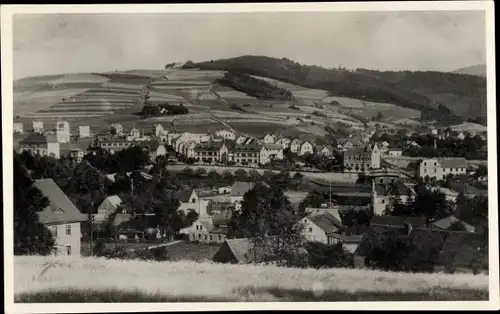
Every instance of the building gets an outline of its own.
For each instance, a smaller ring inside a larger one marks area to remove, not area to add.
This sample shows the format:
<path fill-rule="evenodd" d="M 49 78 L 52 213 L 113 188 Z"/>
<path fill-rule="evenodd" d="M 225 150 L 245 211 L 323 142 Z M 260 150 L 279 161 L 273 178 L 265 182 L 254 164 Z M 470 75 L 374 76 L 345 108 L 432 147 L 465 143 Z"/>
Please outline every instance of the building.
<path fill-rule="evenodd" d="M 53 253 L 55 255 L 80 256 L 81 246 L 81 222 L 85 221 L 85 217 L 75 206 L 59 187 L 52 179 L 42 179 L 34 181 L 34 186 L 39 189 L 44 196 L 47 197 L 50 203 L 43 211 L 37 213 L 40 222 L 48 227 L 55 239 L 55 247 Z"/>
<path fill-rule="evenodd" d="M 241 264 L 245 264 L 253 262 L 261 261 L 263 251 L 262 248 L 258 247 L 254 250 L 254 247 L 250 240 L 245 238 L 240 239 L 226 239 L 212 259 L 215 262 L 222 263 Z"/>
<path fill-rule="evenodd" d="M 393 149 L 388 149 L 386 152 L 387 155 L 393 157 L 397 157 L 402 156 L 403 152 L 403 150 L 398 148 L 391 148 Z"/>
<path fill-rule="evenodd" d="M 290 142 L 290 151 L 293 153 L 299 153 L 299 152 L 301 148 L 301 143 L 300 139 L 296 138 Z"/>
<path fill-rule="evenodd" d="M 242 135 L 240 135 L 236 140 L 236 144 L 244 144 L 246 141 L 247 139 L 248 138 Z"/>
<path fill-rule="evenodd" d="M 207 209 L 209 206 L 209 200 L 205 200 L 201 199 L 197 192 L 194 190 L 182 190 L 176 192 L 176 197 L 180 203 L 178 210 L 183 212 L 187 215 L 190 210 L 194 210 L 198 214 L 200 219 L 208 217 Z"/>
<path fill-rule="evenodd" d="M 375 180 L 372 180 L 372 204 L 373 214 L 381 216 L 386 212 L 387 206 L 391 206 L 394 197 L 398 198 L 402 203 L 406 203 L 413 194 L 412 190 L 404 184 L 404 182 L 400 180 L 397 180 L 393 183 L 375 183 Z"/>
<path fill-rule="evenodd" d="M 194 149 L 194 153 L 195 157 L 194 158 L 201 162 L 208 163 L 224 162 L 228 160 L 228 155 L 229 151 L 227 146 L 222 142 L 208 142 L 206 143 L 200 143 L 195 145 Z"/>
<path fill-rule="evenodd" d="M 349 138 L 342 138 L 337 141 L 337 148 L 345 151 L 351 149 L 352 149 L 355 147 L 355 143 Z"/>
<path fill-rule="evenodd" d="M 51 156 L 56 158 L 60 158 L 60 144 L 57 140 L 53 135 L 44 135 L 36 133 L 32 133 L 27 137 L 19 142 L 19 153 L 27 151 L 34 155 L 47 156 Z"/>
<path fill-rule="evenodd" d="M 131 139 L 131 140 L 135 139 L 139 139 L 141 136 L 140 131 L 136 128 L 132 128 L 129 134 L 129 136 Z"/>
<path fill-rule="evenodd" d="M 337 219 L 332 215 L 327 212 L 317 214 L 312 214 L 302 219 L 302 223 L 304 224 L 304 236 L 308 241 L 317 242 L 329 245 L 335 244 L 338 242 L 336 237 L 333 237 L 333 234 L 340 234 L 343 228 L 342 222 Z"/>
<path fill-rule="evenodd" d="M 84 138 L 91 137 L 90 126 L 79 126 L 79 138 Z"/>
<path fill-rule="evenodd" d="M 112 124 L 110 128 L 110 131 L 112 135 L 124 136 L 124 130 L 122 125 L 120 124 Z"/>
<path fill-rule="evenodd" d="M 343 165 L 346 172 L 362 172 L 367 171 L 371 169 L 380 169 L 380 151 L 375 147 L 368 146 L 366 147 L 357 147 L 344 151 Z"/>
<path fill-rule="evenodd" d="M 266 144 L 274 144 L 275 140 L 275 135 L 273 134 L 266 134 L 263 140 L 263 143 Z"/>
<path fill-rule="evenodd" d="M 216 130 L 215 135 L 216 137 L 225 139 L 226 140 L 235 140 L 236 138 L 236 134 L 233 132 L 228 130 L 222 129 L 217 131 Z"/>
<path fill-rule="evenodd" d="M 150 141 L 143 141 L 137 142 L 133 145 L 135 145 L 147 151 L 151 162 L 155 162 L 158 156 L 164 156 L 168 153 L 163 143 L 157 140 L 152 140 Z"/>
<path fill-rule="evenodd" d="M 13 126 L 13 132 L 15 133 L 22 134 L 24 133 L 23 124 L 21 123 L 14 123 Z"/>
<path fill-rule="evenodd" d="M 70 126 L 68 122 L 66 121 L 58 121 L 56 124 L 56 133 L 57 141 L 60 143 L 66 143 L 70 142 L 71 133 L 70 132 Z"/>
<path fill-rule="evenodd" d="M 464 228 L 466 232 L 468 232 L 472 233 L 476 231 L 475 227 L 469 224 L 453 215 L 444 218 L 436 221 L 432 223 L 433 228 L 436 228 L 440 230 L 451 230 L 452 226 L 457 223 L 461 224 Z"/>
<path fill-rule="evenodd" d="M 459 140 L 463 140 L 467 137 L 466 136 L 463 132 L 460 132 L 457 136 L 457 137 Z"/>
<path fill-rule="evenodd" d="M 32 122 L 32 131 L 35 133 L 43 133 L 44 129 L 44 126 L 43 121 L 36 121 L 36 120 Z"/>
<path fill-rule="evenodd" d="M 187 233 L 190 241 L 198 241 L 204 243 L 223 243 L 226 239 L 228 231 L 228 227 L 227 224 L 230 218 L 231 217 L 226 214 L 231 212 L 224 212 L 213 216 L 200 218 L 196 221 L 188 228 L 182 231 L 183 233 Z"/>
<path fill-rule="evenodd" d="M 322 156 L 331 157 L 333 154 L 333 147 L 330 145 L 324 145 L 318 150 L 318 154 Z"/>
<path fill-rule="evenodd" d="M 281 145 L 279 144 L 263 144 L 261 149 L 260 152 L 259 160 L 260 164 L 264 165 L 269 163 L 273 160 L 282 160 L 283 158 L 283 149 Z"/>
<path fill-rule="evenodd" d="M 314 153 L 314 149 L 312 144 L 310 142 L 306 141 L 305 141 L 301 143 L 300 148 L 298 152 L 299 157 L 300 156 L 303 156 L 308 154 L 312 154 Z"/>
<path fill-rule="evenodd" d="M 281 145 L 283 148 L 284 149 L 289 149 L 290 147 L 291 140 L 289 138 L 285 137 L 283 137 L 279 138 L 276 142 L 276 143 Z"/>
<path fill-rule="evenodd" d="M 168 132 L 165 130 L 161 124 L 155 124 L 153 127 L 153 132 L 156 137 L 161 137 L 165 136 Z"/>
<path fill-rule="evenodd" d="M 241 208 L 241 204 L 243 200 L 244 196 L 245 193 L 252 189 L 253 189 L 254 185 L 252 182 L 243 182 L 237 181 L 232 185 L 230 195 L 230 202 L 235 205 L 235 210 L 240 210 Z"/>
<path fill-rule="evenodd" d="M 97 209 L 97 213 L 95 214 L 94 219 L 97 224 L 101 224 L 105 222 L 111 214 L 117 213 L 117 210 L 122 203 L 122 202 L 121 198 L 117 195 L 112 195 L 114 196 L 109 196 L 105 199 L 103 201 L 99 206 Z M 121 212 L 118 214 L 126 214 L 126 212 Z"/>
<path fill-rule="evenodd" d="M 465 175 L 468 166 L 466 158 L 438 158 L 436 159 L 425 159 L 420 162 L 419 171 L 419 176 L 422 178 L 429 177 L 430 179 L 434 178 L 437 180 L 441 180 L 448 175 Z"/>
<path fill-rule="evenodd" d="M 86 151 L 82 149 L 76 148 L 69 150 L 69 157 L 73 160 L 75 164 L 77 164 L 81 162 L 85 156 Z"/>
<path fill-rule="evenodd" d="M 260 161 L 260 155 L 261 147 L 257 145 L 250 144 L 248 145 L 235 145 L 233 152 L 233 161 L 237 164 L 246 164 L 254 166 L 258 165 Z"/>
<path fill-rule="evenodd" d="M 113 154 L 114 153 L 128 148 L 134 145 L 137 142 L 121 138 L 106 138 L 104 139 L 98 140 L 97 146 L 102 148 L 108 151 Z"/>

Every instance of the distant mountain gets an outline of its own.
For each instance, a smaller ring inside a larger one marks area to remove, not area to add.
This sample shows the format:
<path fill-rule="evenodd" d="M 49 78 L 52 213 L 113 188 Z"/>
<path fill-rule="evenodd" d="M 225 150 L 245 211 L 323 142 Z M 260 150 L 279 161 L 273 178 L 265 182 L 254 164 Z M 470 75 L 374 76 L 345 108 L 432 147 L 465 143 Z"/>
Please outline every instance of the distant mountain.
<path fill-rule="evenodd" d="M 463 74 L 474 75 L 479 76 L 486 77 L 486 72 L 487 72 L 486 68 L 486 64 L 477 64 L 479 65 L 475 65 L 462 68 L 453 71 L 453 73 Z"/>
<path fill-rule="evenodd" d="M 244 72 L 253 75 L 266 77 L 305 87 L 326 90 L 333 96 L 347 97 L 367 100 L 368 101 L 392 103 L 404 107 L 420 110 L 424 118 L 437 121 L 456 124 L 471 119 L 486 124 L 486 82 L 485 77 L 433 71 L 380 71 L 364 69 L 349 70 L 342 68 L 329 69 L 317 66 L 302 65 L 292 60 L 285 58 L 280 59 L 263 56 L 248 56 L 194 63 L 190 60 L 184 64 L 182 68 L 198 68 L 204 70 L 218 70 Z"/>

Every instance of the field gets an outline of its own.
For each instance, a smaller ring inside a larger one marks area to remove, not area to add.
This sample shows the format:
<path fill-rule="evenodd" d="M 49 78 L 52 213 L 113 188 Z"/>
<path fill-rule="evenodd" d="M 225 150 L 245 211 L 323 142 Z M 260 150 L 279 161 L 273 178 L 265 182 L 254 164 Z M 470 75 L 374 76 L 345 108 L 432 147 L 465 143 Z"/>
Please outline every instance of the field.
<path fill-rule="evenodd" d="M 48 76 L 23 79 L 15 82 L 14 95 L 14 107 L 17 121 L 29 124 L 35 119 L 41 120 L 47 123 L 54 123 L 60 119 L 67 120 L 72 126 L 89 125 L 94 133 L 108 130 L 111 123 L 120 123 L 127 129 L 134 127 L 150 127 L 153 123 L 162 122 L 169 124 L 175 120 L 176 131 L 189 131 L 193 128 L 201 132 L 222 126 L 223 121 L 239 132 L 259 137 L 269 132 L 283 133 L 292 128 L 299 134 L 325 135 L 324 127 L 329 124 L 341 122 L 351 126 L 360 128 L 364 125 L 356 116 L 369 119 L 379 112 L 383 114 L 385 123 L 395 123 L 388 118 L 418 118 L 420 112 L 390 104 L 367 102 L 355 99 L 328 96 L 326 91 L 306 88 L 266 78 L 261 78 L 275 85 L 289 89 L 298 101 L 294 108 L 287 101 L 260 100 L 230 88 L 213 83 L 216 79 L 223 76 L 223 71 L 207 71 L 171 69 L 166 71 L 158 70 L 142 70 L 89 74 L 75 74 Z M 154 104 L 165 103 L 177 104 L 182 103 L 191 111 L 188 115 L 141 120 L 136 114 L 143 107 L 140 101 L 143 87 L 152 79 L 149 101 Z M 220 121 L 213 121 L 212 114 Z M 331 104 L 334 99 L 337 103 Z"/>
<path fill-rule="evenodd" d="M 452 275 L 440 274 L 422 274 L 390 273 L 378 271 L 351 269 L 326 269 L 318 270 L 285 268 L 257 265 L 229 265 L 206 262 L 200 263 L 190 261 L 160 262 L 109 260 L 98 258 L 19 256 L 15 258 L 14 275 L 14 293 L 16 302 L 125 302 L 238 301 L 387 301 L 488 300 L 488 276 L 484 275 L 456 274 Z"/>

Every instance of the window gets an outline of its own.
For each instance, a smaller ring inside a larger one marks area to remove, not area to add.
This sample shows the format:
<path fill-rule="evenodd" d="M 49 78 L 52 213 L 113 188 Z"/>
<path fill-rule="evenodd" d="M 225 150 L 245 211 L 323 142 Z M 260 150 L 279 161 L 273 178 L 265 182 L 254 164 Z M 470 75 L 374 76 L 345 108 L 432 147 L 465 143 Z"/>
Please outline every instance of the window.
<path fill-rule="evenodd" d="M 56 237 L 57 237 L 57 226 L 54 226 L 50 228 L 50 230 L 53 236 Z"/>
<path fill-rule="evenodd" d="M 423 165 L 426 166 L 426 162 L 424 162 Z"/>
<path fill-rule="evenodd" d="M 218 236 L 219 241 L 223 240 L 222 239 L 221 235 Z"/>
<path fill-rule="evenodd" d="M 71 225 L 67 224 L 69 225 L 66 225 L 66 235 L 71 235 Z"/>
<path fill-rule="evenodd" d="M 312 228 L 309 228 L 309 232 L 311 233 L 312 232 Z"/>
<path fill-rule="evenodd" d="M 385 200 L 381 200 L 381 203 L 384 204 L 385 204 Z"/>
<path fill-rule="evenodd" d="M 198 234 L 198 239 L 201 240 L 201 236 L 202 235 Z"/>
<path fill-rule="evenodd" d="M 437 164 L 438 163 L 434 162 L 434 166 L 437 166 Z"/>
<path fill-rule="evenodd" d="M 66 247 L 66 255 L 69 255 L 67 256 L 71 255 L 71 247 L 72 246 L 68 245 Z"/>
<path fill-rule="evenodd" d="M 194 203 L 195 203 L 196 199 L 194 198 L 192 198 L 191 202 Z"/>
<path fill-rule="evenodd" d="M 205 235 L 204 238 L 206 241 L 208 239 L 207 235 Z"/>
<path fill-rule="evenodd" d="M 383 183 L 383 179 L 380 179 L 380 183 Z"/>
<path fill-rule="evenodd" d="M 209 236 L 210 241 L 212 241 L 212 235 Z"/>

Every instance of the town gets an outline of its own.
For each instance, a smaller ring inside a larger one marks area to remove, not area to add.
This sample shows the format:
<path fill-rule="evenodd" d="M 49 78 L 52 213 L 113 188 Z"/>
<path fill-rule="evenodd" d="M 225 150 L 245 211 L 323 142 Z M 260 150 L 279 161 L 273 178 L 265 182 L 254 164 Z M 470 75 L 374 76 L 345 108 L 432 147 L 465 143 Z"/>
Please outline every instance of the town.
<path fill-rule="evenodd" d="M 51 205 L 39 214 L 40 222 L 48 226 L 56 242 L 52 255 L 81 255 L 128 256 L 141 250 L 160 249 L 170 259 L 206 259 L 224 263 L 255 263 L 260 257 L 248 253 L 255 243 L 248 220 L 265 218 L 252 216 L 259 205 L 250 196 L 260 190 L 262 197 L 277 187 L 286 205 L 281 210 L 290 211 L 295 220 L 282 222 L 279 228 L 300 224 L 300 235 L 309 245 L 309 266 L 339 266 L 383 268 L 389 270 L 436 270 L 478 272 L 488 268 L 485 256 L 488 217 L 487 196 L 486 132 L 479 133 L 459 132 L 431 127 L 418 132 L 404 129 L 389 131 L 370 128 L 352 132 L 349 137 L 336 138 L 330 134 L 322 142 L 270 134 L 257 138 L 228 129 L 219 129 L 206 134 L 173 132 L 157 123 L 149 130 L 133 128 L 127 131 L 119 124 L 112 124 L 107 133 L 93 134 L 89 126 L 79 126 L 73 133 L 67 121 L 58 121 L 54 126 L 35 120 L 27 132 L 21 123 L 14 123 L 14 133 L 18 141 L 15 154 L 20 166 L 35 180 L 34 184 L 49 200 Z M 383 258 L 376 254 L 384 246 L 380 233 L 409 249 L 408 256 L 391 251 Z M 274 207 L 271 220 L 278 223 L 284 214 Z M 420 244 L 430 240 L 433 246 L 421 248 Z M 331 254 L 320 261 L 320 254 Z M 332 246 L 335 250 L 318 252 Z M 438 149 L 443 145 L 447 155 Z M 471 156 L 477 160 L 460 157 Z"/>

